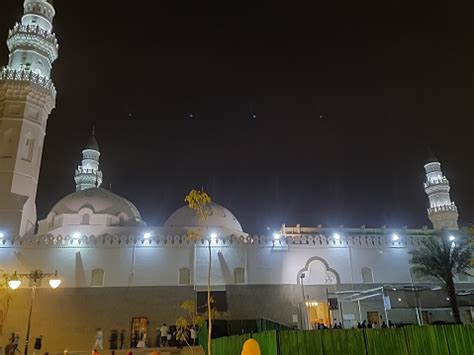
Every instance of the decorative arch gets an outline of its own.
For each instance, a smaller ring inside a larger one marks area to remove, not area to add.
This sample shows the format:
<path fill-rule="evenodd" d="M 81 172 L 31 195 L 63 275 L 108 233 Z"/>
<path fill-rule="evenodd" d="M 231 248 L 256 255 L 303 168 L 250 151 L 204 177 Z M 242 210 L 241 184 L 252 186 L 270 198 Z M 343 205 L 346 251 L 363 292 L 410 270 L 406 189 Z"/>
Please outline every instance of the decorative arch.
<path fill-rule="evenodd" d="M 338 273 L 335 269 L 329 267 L 329 265 L 326 260 L 318 256 L 314 256 L 307 260 L 305 267 L 298 271 L 297 276 L 297 284 L 301 284 L 301 274 L 309 274 L 311 279 L 311 270 L 314 270 L 314 267 L 311 267 L 317 265 L 319 268 L 324 269 L 324 281 L 319 284 L 340 284 L 340 277 Z M 318 281 L 315 277 L 313 280 Z M 310 280 L 308 284 L 312 284 Z M 307 279 L 305 278 L 305 284 Z"/>
<path fill-rule="evenodd" d="M 22 150 L 21 159 L 30 163 L 33 159 L 35 143 L 35 138 L 34 140 L 33 135 L 30 131 L 24 135 L 23 142 L 23 146 Z"/>
<path fill-rule="evenodd" d="M 91 271 L 91 287 L 103 287 L 104 285 L 104 280 L 105 272 L 104 270 L 100 268 L 96 268 Z"/>

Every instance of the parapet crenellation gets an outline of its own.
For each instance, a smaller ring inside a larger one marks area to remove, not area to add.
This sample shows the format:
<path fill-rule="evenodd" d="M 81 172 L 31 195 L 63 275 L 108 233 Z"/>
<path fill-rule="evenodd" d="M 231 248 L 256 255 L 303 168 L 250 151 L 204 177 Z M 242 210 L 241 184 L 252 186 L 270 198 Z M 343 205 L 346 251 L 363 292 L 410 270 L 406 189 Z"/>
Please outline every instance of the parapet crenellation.
<path fill-rule="evenodd" d="M 345 232 L 343 237 L 337 238 L 330 234 L 326 233 L 291 235 L 282 235 L 279 239 L 269 236 L 235 235 L 223 236 L 211 239 L 190 240 L 187 235 L 166 235 L 160 234 L 147 237 L 137 232 L 132 232 L 128 234 L 118 233 L 111 233 L 83 235 L 55 235 L 51 234 L 28 237 L 15 237 L 11 238 L 7 237 L 0 239 L 0 248 L 13 247 L 11 248 L 32 247 L 78 248 L 121 247 L 127 248 L 134 247 L 162 247 L 166 248 L 181 247 L 207 247 L 210 241 L 212 247 L 269 247 L 279 249 L 284 249 L 294 247 L 321 248 L 366 248 L 415 247 L 419 245 L 421 239 L 434 235 L 434 231 L 426 229 L 418 230 L 411 230 L 394 240 L 391 234 L 379 228 L 376 232 L 371 231 L 367 233 L 355 232 Z"/>

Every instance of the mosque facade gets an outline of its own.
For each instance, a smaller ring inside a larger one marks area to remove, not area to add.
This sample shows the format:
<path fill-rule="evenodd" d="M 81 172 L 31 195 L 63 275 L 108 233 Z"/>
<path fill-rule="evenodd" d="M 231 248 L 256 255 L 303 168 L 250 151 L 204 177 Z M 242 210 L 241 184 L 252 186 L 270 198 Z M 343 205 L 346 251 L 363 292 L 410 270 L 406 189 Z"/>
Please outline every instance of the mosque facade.
<path fill-rule="evenodd" d="M 74 172 L 75 190 L 58 201 L 44 219 L 38 221 L 36 214 L 36 194 L 48 116 L 55 105 L 56 91 L 50 75 L 59 48 L 52 24 L 55 11 L 51 0 L 24 0 L 24 17 L 8 34 L 9 62 L 0 71 L 0 268 L 8 276 L 14 273 L 53 273 L 57 270 L 62 279 L 62 286 L 54 291 L 48 287 L 47 278 L 38 280 L 32 323 L 32 337 L 43 335 L 45 348 L 54 351 L 91 349 L 97 327 L 107 333 L 114 329 L 126 329 L 126 343 L 138 328 L 153 337 L 156 328 L 164 321 L 172 325 L 181 314 L 180 304 L 189 298 L 200 303 L 207 288 L 208 248 L 210 243 L 212 259 L 211 282 L 220 316 L 225 319 L 268 319 L 287 325 L 308 329 L 318 322 L 329 324 L 335 321 L 351 327 L 362 321 L 424 324 L 439 321 L 452 321 L 447 295 L 434 280 L 421 279 L 412 273 L 409 251 L 420 246 L 420 240 L 436 234 L 456 238 L 465 232 L 458 229 L 458 210 L 450 195 L 450 185 L 437 159 L 432 158 L 424 165 L 426 180 L 424 186 L 429 202 L 427 213 L 434 228 L 341 228 L 285 226 L 271 235 L 257 236 L 245 231 L 235 214 L 214 202 L 205 229 L 192 209 L 184 206 L 172 214 L 162 226 L 150 226 L 142 218 L 138 208 L 129 200 L 101 187 L 103 177 L 100 167 L 100 149 L 94 133 L 82 152 L 82 162 Z M 12 293 L 10 304 L 0 309 L 0 332 L 5 343 L 9 333 L 14 332 L 24 336 L 32 284 L 31 280 Z M 463 321 L 472 323 L 474 300 L 474 278 L 457 275 L 456 282 Z M 190 241 L 188 231 L 197 231 L 203 235 L 202 241 Z"/>

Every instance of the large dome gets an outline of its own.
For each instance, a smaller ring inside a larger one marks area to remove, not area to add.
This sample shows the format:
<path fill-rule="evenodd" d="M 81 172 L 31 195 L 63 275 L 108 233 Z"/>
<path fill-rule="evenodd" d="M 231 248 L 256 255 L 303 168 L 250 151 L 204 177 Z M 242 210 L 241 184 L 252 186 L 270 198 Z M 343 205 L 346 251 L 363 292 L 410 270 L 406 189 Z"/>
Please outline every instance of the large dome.
<path fill-rule="evenodd" d="M 223 228 L 229 230 L 229 232 L 235 232 L 244 233 L 241 225 L 233 213 L 224 207 L 212 202 L 211 207 L 211 211 L 207 221 L 208 228 Z M 165 228 L 176 229 L 185 228 L 202 227 L 202 224 L 194 211 L 187 206 L 184 206 L 173 213 L 167 220 L 164 225 Z"/>
<path fill-rule="evenodd" d="M 56 204 L 50 212 L 56 215 L 69 214 L 76 214 L 85 208 L 91 209 L 96 214 L 106 214 L 116 216 L 121 216 L 128 221 L 141 222 L 141 215 L 135 206 L 129 201 L 111 192 L 101 188 L 91 188 L 72 193 L 66 196 L 56 203 Z"/>

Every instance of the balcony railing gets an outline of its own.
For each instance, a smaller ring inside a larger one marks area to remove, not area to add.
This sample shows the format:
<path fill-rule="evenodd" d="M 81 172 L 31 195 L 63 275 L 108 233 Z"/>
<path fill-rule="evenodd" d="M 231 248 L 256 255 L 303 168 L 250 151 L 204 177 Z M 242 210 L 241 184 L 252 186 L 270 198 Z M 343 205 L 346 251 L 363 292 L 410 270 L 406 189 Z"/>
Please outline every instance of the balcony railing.
<path fill-rule="evenodd" d="M 9 68 L 0 68 L 0 81 L 6 81 L 29 82 L 35 84 L 46 90 L 56 98 L 56 90 L 52 80 L 30 71 L 20 70 L 14 70 Z"/>
<path fill-rule="evenodd" d="M 451 202 L 451 204 L 432 207 L 428 209 L 428 214 L 430 214 L 440 212 L 457 212 L 457 207 L 454 202 Z"/>
<path fill-rule="evenodd" d="M 449 183 L 448 179 L 445 177 L 441 178 L 443 179 L 429 180 L 424 183 L 425 188 L 432 186 L 443 184 L 444 185 L 448 185 Z"/>
<path fill-rule="evenodd" d="M 39 36 L 54 45 L 57 50 L 58 46 L 58 42 L 55 34 L 50 32 L 43 29 L 38 25 L 24 25 L 17 23 L 11 31 L 10 29 L 8 39 L 18 34 L 31 35 L 35 35 Z"/>

